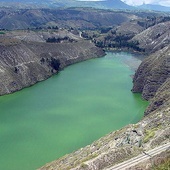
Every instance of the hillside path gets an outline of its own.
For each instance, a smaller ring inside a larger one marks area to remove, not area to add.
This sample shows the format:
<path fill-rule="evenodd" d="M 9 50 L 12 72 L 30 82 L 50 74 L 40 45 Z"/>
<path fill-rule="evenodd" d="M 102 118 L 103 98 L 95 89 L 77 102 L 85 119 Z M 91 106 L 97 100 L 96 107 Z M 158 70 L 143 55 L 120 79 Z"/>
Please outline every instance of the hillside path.
<path fill-rule="evenodd" d="M 164 151 L 169 150 L 170 150 L 170 141 L 169 143 L 162 145 L 151 150 L 146 152 L 144 152 L 141 154 L 133 158 L 123 162 L 119 164 L 113 166 L 109 168 L 104 169 L 106 170 L 124 170 L 131 167 L 143 162 L 144 161 L 148 160 L 148 159 L 152 158 L 152 157 L 157 155 Z"/>

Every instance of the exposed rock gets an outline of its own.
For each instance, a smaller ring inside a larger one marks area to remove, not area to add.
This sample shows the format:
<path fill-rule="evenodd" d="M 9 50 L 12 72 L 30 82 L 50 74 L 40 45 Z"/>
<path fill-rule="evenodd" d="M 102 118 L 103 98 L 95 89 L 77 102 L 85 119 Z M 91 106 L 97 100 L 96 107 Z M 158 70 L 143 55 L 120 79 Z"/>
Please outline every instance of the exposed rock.
<path fill-rule="evenodd" d="M 170 78 L 170 46 L 168 46 L 163 49 L 153 54 L 144 60 L 139 67 L 136 73 L 135 72 L 134 81 L 133 79 L 134 85 L 132 91 L 135 92 L 142 93 L 142 96 L 143 98 L 148 100 L 152 98 L 155 94 L 159 87 L 169 78 Z M 158 104 L 158 108 L 159 106 L 161 104 Z"/>
<path fill-rule="evenodd" d="M 131 42 L 137 42 L 139 43 L 138 47 L 145 50 L 145 52 L 150 53 L 156 52 L 156 51 L 160 50 L 168 45 L 169 45 L 170 41 L 170 22 L 164 22 L 155 25 L 151 27 L 150 27 L 139 34 L 138 34 L 133 38 L 132 38 Z"/>
<path fill-rule="evenodd" d="M 144 30 L 145 28 L 140 25 L 137 20 L 130 20 L 132 21 L 125 22 L 120 25 L 121 26 L 116 27 L 116 34 L 127 35 L 131 35 L 133 36 L 138 34 Z"/>
<path fill-rule="evenodd" d="M 101 170 L 131 158 L 132 157 L 150 149 L 170 141 L 170 107 L 166 106 L 158 111 L 155 111 L 151 113 L 137 124 L 128 125 L 120 130 L 111 133 L 89 145 L 83 148 L 82 148 L 75 152 L 65 156 L 57 160 L 47 164 L 38 170 L 61 170 L 59 169 L 66 170 Z"/>
<path fill-rule="evenodd" d="M 129 167 L 131 168 L 126 168 L 126 170 L 154 170 L 156 168 L 158 170 L 159 168 L 157 167 L 161 165 L 160 164 L 168 163 L 170 156 L 170 151 L 168 150 L 166 151 L 161 153 L 155 156 L 151 156 L 153 157 L 151 158 L 141 162 L 134 166 Z M 163 170 L 166 170 L 162 168 L 160 168 Z"/>
<path fill-rule="evenodd" d="M 76 42 L 68 43 L 70 42 L 62 43 L 56 43 L 34 42 L 27 42 L 19 40 L 18 39 L 9 37 L 5 35 L 1 40 L 0 45 L 0 80 L 1 78 L 0 87 L 0 95 L 7 94 L 16 91 L 34 84 L 39 81 L 46 79 L 52 75 L 56 73 L 61 69 L 68 65 L 81 61 L 92 58 L 99 57 L 103 56 L 104 54 L 103 50 L 98 48 L 92 43 L 90 41 L 80 40 Z"/>
<path fill-rule="evenodd" d="M 157 109 L 161 109 L 161 108 L 166 106 L 170 107 L 170 78 L 167 78 L 167 79 L 161 86 L 157 91 L 155 95 L 150 101 L 150 103 L 148 107 L 145 112 L 145 116 L 146 115 L 153 111 Z"/>

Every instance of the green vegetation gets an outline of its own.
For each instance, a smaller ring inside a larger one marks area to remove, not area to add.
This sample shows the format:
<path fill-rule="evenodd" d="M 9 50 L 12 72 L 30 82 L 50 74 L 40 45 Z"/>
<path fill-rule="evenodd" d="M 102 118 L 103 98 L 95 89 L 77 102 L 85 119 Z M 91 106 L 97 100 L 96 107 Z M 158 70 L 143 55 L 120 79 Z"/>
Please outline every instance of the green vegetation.
<path fill-rule="evenodd" d="M 75 41 L 67 36 L 66 36 L 62 38 L 58 37 L 60 38 L 51 37 L 53 38 L 49 38 L 45 41 L 48 43 L 61 43 L 61 41 L 67 41 L 71 42 Z"/>
<path fill-rule="evenodd" d="M 0 34 L 5 34 L 5 32 L 0 31 Z"/>
<path fill-rule="evenodd" d="M 144 139 L 143 140 L 144 143 L 146 143 L 152 138 L 155 136 L 155 129 L 150 129 L 152 130 L 146 130 Z"/>
<path fill-rule="evenodd" d="M 138 143 L 140 148 L 142 145 L 142 140 L 138 140 L 140 141 Z"/>
<path fill-rule="evenodd" d="M 170 159 L 166 161 L 165 161 L 159 165 L 158 166 L 154 166 L 153 165 L 152 170 L 169 170 L 170 168 Z"/>
<path fill-rule="evenodd" d="M 119 48 L 117 49 L 123 48 L 132 49 L 136 51 L 142 52 L 146 52 L 144 51 L 146 50 L 139 47 L 139 42 L 137 41 L 131 41 L 135 34 L 126 34 L 118 33 L 113 29 L 112 31 L 110 27 L 105 27 L 107 28 L 98 28 L 98 29 L 94 31 L 94 30 L 87 30 L 82 32 L 82 37 L 89 40 L 92 40 L 93 44 L 94 42 L 96 46 L 102 48 Z"/>
<path fill-rule="evenodd" d="M 83 163 L 81 164 L 81 168 L 87 168 L 89 166 L 87 164 Z"/>
<path fill-rule="evenodd" d="M 51 61 L 50 64 L 53 69 L 57 71 L 59 70 L 60 64 L 60 60 L 58 59 L 54 59 L 56 58 L 51 57 Z"/>

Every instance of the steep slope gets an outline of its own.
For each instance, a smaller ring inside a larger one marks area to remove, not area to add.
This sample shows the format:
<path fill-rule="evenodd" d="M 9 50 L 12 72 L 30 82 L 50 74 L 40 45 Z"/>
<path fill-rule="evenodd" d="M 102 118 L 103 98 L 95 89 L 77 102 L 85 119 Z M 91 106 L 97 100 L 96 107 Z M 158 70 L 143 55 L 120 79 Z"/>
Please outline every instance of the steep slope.
<path fill-rule="evenodd" d="M 104 52 L 100 49 L 96 47 L 88 41 L 81 40 L 73 42 L 53 43 L 24 41 L 22 40 L 1 35 L 0 50 L 0 80 L 1 78 L 0 87 L 0 95 L 7 94 L 16 91 L 34 84 L 39 81 L 46 79 L 53 74 L 57 73 L 61 69 L 68 65 L 81 61 L 91 58 L 99 57 L 104 55 Z"/>
<path fill-rule="evenodd" d="M 165 107 L 169 107 L 170 109 L 170 78 L 167 78 L 167 79 L 161 86 L 157 91 L 154 97 L 150 100 L 150 104 L 146 111 L 145 110 L 145 115 L 147 115 L 151 112 L 156 110 L 160 110 Z"/>
<path fill-rule="evenodd" d="M 116 9 L 133 9 L 133 7 L 126 4 L 120 0 L 106 0 L 102 2 L 100 1 L 91 1 L 91 2 L 87 0 L 82 1 L 76 0 L 43 0 L 45 1 L 35 0 L 36 1 L 31 0 L 27 1 L 28 0 L 0 0 L 0 6 L 1 4 L 4 6 L 11 6 L 15 4 L 20 4 L 15 8 L 20 7 L 20 8 L 23 7 L 43 7 L 43 6 L 47 8 L 52 7 L 87 7 L 103 8 Z"/>
<path fill-rule="evenodd" d="M 156 52 L 157 51 L 168 45 L 170 42 L 170 22 L 164 22 L 155 25 L 151 27 L 150 27 L 139 34 L 138 34 L 130 41 L 133 42 L 138 42 L 138 47 L 142 49 L 145 49 L 145 52 L 150 53 Z"/>
<path fill-rule="evenodd" d="M 133 7 L 128 5 L 122 1 L 120 0 L 106 0 L 105 1 L 101 1 L 97 2 L 97 4 L 101 4 L 103 7 L 103 8 L 114 9 L 126 9 L 131 10 L 136 8 Z"/>
<path fill-rule="evenodd" d="M 101 170 L 106 169 L 116 164 L 124 161 L 142 153 L 146 153 L 146 151 L 166 143 L 170 142 L 170 107 L 166 106 L 167 107 L 162 107 L 159 111 L 155 111 L 151 113 L 138 123 L 129 125 L 117 131 L 111 133 L 89 145 L 61 158 L 57 160 L 47 164 L 38 170 L 60 170 L 58 169 L 67 170 Z M 140 169 L 145 170 L 151 168 L 153 165 L 154 159 L 151 155 L 147 163 L 140 164 L 132 168 L 133 170 Z M 161 158 L 164 159 L 163 156 L 159 158 L 159 161 L 162 161 Z M 169 155 L 167 153 L 167 158 Z M 131 168 L 127 169 L 130 170 Z"/>
<path fill-rule="evenodd" d="M 137 7 L 140 9 L 151 10 L 157 11 L 168 12 L 170 11 L 170 7 L 163 6 L 159 5 L 149 4 L 145 4 Z"/>
<path fill-rule="evenodd" d="M 152 12 L 119 11 L 95 9 L 93 8 L 70 8 L 65 8 L 49 9 L 45 8 L 39 9 L 31 9 L 27 8 L 23 9 L 4 8 L 0 8 L 0 29 L 5 29 L 12 30 L 17 29 L 40 28 L 46 28 L 49 26 L 54 27 L 52 26 L 57 26 L 61 28 L 67 28 L 86 29 L 97 29 L 118 26 L 125 22 L 131 21 L 133 22 L 134 20 L 139 21 L 138 25 L 139 25 L 145 29 L 152 25 L 155 25 L 157 21 L 157 23 L 164 22 L 170 19 L 168 14 Z"/>
<path fill-rule="evenodd" d="M 168 46 L 158 51 L 147 58 L 145 59 L 139 67 L 134 77 L 133 84 L 134 82 L 134 85 L 132 91 L 134 92 L 138 92 L 142 93 L 142 96 L 143 98 L 148 100 L 152 98 L 163 83 L 169 78 L 170 78 L 170 46 Z"/>
<path fill-rule="evenodd" d="M 70 27 L 78 29 L 95 29 L 101 27 L 107 27 L 111 26 L 118 25 L 133 18 L 134 18 L 135 15 L 130 13 L 122 12 L 116 12 L 107 10 L 103 10 L 88 8 L 79 8 L 57 9 L 58 10 L 50 9 L 23 9 L 15 10 L 9 9 L 3 8 L 5 9 L 0 9 L 0 29 L 7 29 L 11 30 L 16 29 L 24 29 L 40 27 L 44 27 L 53 26 L 57 25 L 58 27 L 65 28 L 65 27 L 70 28 Z"/>

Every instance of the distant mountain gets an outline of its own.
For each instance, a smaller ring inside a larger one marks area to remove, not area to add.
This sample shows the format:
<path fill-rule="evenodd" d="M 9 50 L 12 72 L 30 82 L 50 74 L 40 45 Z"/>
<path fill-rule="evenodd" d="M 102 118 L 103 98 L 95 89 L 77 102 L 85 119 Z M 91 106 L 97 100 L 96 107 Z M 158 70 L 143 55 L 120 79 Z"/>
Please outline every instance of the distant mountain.
<path fill-rule="evenodd" d="M 128 5 L 120 0 L 106 0 L 104 1 L 98 1 L 97 3 L 101 4 L 102 6 L 106 8 L 121 9 L 129 9 L 130 10 L 135 8 L 133 7 Z"/>
<path fill-rule="evenodd" d="M 143 9 L 150 10 L 161 11 L 166 12 L 170 12 L 170 7 L 163 6 L 159 5 L 149 4 L 144 4 L 140 6 L 138 6 L 138 8 Z"/>
<path fill-rule="evenodd" d="M 19 7 L 24 7 L 30 5 L 34 6 L 35 4 L 37 8 L 38 7 L 43 7 L 41 6 L 50 7 L 91 7 L 96 8 L 113 9 L 127 9 L 129 10 L 135 8 L 126 4 L 120 0 L 109 0 L 99 1 L 77 0 L 43 0 L 45 1 L 39 0 L 0 0 L 0 6 L 14 6 L 14 3 L 16 8 Z"/>
<path fill-rule="evenodd" d="M 140 9 L 143 10 L 150 10 L 159 11 L 170 12 L 170 7 L 160 6 L 162 5 L 145 4 L 137 7 L 131 6 L 127 4 L 120 0 L 97 0 L 99 1 L 93 0 L 52 0 L 0 0 L 0 7 L 3 6 L 13 7 L 18 8 L 24 8 L 28 7 L 37 8 L 47 8 L 66 7 L 90 7 L 104 9 L 113 9 L 132 10 Z"/>

